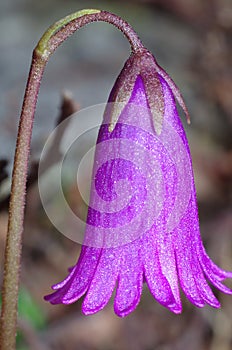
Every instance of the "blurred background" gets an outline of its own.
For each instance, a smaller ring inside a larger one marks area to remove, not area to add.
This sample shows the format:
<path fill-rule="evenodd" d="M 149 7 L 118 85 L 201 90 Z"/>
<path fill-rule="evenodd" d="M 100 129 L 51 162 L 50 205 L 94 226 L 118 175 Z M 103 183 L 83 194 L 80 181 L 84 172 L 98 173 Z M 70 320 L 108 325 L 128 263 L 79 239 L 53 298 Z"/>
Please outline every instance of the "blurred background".
<path fill-rule="evenodd" d="M 181 89 L 192 118 L 191 127 L 182 118 L 191 148 L 198 198 L 202 237 L 208 252 L 215 262 L 225 269 L 232 269 L 232 74 L 231 66 L 232 58 L 231 36 L 232 32 L 232 0 L 128 0 L 116 1 L 42 0 L 38 1 L 22 0 L 3 0 L 0 4 L 0 180 L 0 261 L 1 265 L 0 284 L 2 279 L 4 245 L 6 233 L 9 186 L 19 115 L 33 48 L 47 27 L 55 21 L 74 11 L 90 7 L 112 11 L 126 19 L 135 29 L 144 43 L 155 56 L 160 64 L 172 77 Z M 78 109 L 107 101 L 109 92 L 129 53 L 129 45 L 120 32 L 108 24 L 94 23 L 81 30 L 60 47 L 50 61 L 46 69 L 40 92 L 33 134 L 27 198 L 19 306 L 19 329 L 17 343 L 17 350 L 75 350 L 153 350 L 197 350 L 228 350 L 232 348 L 232 298 L 214 290 L 222 305 L 221 310 L 216 311 L 207 307 L 201 310 L 194 307 L 183 297 L 183 314 L 175 316 L 154 301 L 145 286 L 142 299 L 135 312 L 122 320 L 113 314 L 112 300 L 105 309 L 96 315 L 86 317 L 81 314 L 81 300 L 70 306 L 53 306 L 43 301 L 43 295 L 50 293 L 50 286 L 66 276 L 68 267 L 75 263 L 80 250 L 80 246 L 61 235 L 51 224 L 45 214 L 40 202 L 37 185 L 37 175 L 38 161 L 46 139 L 57 124 Z M 73 207 L 78 207 L 80 195 L 71 188 L 65 193 Z"/>

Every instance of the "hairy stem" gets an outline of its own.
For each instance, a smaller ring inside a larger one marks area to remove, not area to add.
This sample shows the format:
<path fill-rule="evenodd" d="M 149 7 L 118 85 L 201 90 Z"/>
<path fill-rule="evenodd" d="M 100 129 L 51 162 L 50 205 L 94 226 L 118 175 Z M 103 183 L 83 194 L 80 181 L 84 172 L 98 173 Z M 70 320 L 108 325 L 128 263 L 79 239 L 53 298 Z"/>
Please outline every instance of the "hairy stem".
<path fill-rule="evenodd" d="M 137 34 L 134 30 L 128 23 L 118 16 L 108 12 L 104 11 L 100 11 L 87 16 L 78 17 L 69 22 L 67 26 L 63 26 L 56 34 L 51 36 L 47 42 L 47 46 L 48 46 L 46 51 L 49 55 L 55 51 L 62 43 L 65 40 L 70 36 L 77 30 L 92 22 L 97 22 L 101 21 L 106 22 L 113 25 L 119 29 L 124 35 L 130 43 L 132 53 L 143 51 L 145 50 L 144 46 L 139 38 Z"/>
<path fill-rule="evenodd" d="M 0 332 L 0 345 L 2 350 L 10 350 L 15 348 L 15 338 L 17 326 L 17 309 L 18 299 L 19 279 L 20 263 L 22 244 L 22 237 L 24 216 L 24 212 L 26 189 L 26 183 L 28 167 L 28 161 L 30 150 L 30 144 L 32 128 L 38 93 L 45 63 L 43 62 L 34 55 L 32 62 L 25 94 L 20 121 L 16 147 L 14 164 L 12 180 L 11 195 L 9 207 L 9 213 L 8 228 L 5 251 L 4 272 L 4 277 L 2 291 L 2 314 Z"/>

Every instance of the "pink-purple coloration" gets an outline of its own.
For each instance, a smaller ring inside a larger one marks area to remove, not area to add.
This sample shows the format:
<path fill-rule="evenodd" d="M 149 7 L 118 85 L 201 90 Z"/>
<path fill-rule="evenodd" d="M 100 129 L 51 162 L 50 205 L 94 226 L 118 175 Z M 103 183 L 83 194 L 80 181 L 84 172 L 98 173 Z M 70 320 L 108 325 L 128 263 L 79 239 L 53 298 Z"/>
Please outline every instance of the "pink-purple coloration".
<path fill-rule="evenodd" d="M 78 261 L 65 280 L 53 286 L 54 293 L 44 298 L 53 304 L 71 304 L 86 294 L 81 310 L 85 315 L 96 313 L 107 304 L 115 288 L 114 309 L 116 314 L 122 317 L 127 315 L 135 309 L 140 300 L 144 283 L 146 283 L 153 297 L 161 304 L 177 314 L 182 310 L 179 288 L 179 284 L 186 296 L 195 306 L 202 307 L 207 304 L 218 309 L 220 305 L 205 279 L 224 293 L 232 294 L 231 290 L 220 282 L 227 278 L 232 278 L 232 272 L 226 272 L 214 264 L 206 253 L 201 240 L 194 182 L 189 147 L 181 121 L 177 111 L 174 95 L 180 94 L 175 86 L 170 83 L 170 78 L 158 66 L 155 83 L 159 79 L 164 107 L 161 131 L 158 135 L 155 131 L 149 104 L 148 94 L 156 94 L 155 89 L 148 91 L 142 75 L 136 70 L 137 75 L 130 92 L 129 101 L 126 102 L 113 130 L 109 131 L 110 116 L 106 111 L 97 141 L 103 148 L 96 148 L 91 193 L 84 244 Z M 119 195 L 129 198 L 119 209 L 113 206 Z M 114 189 L 118 181 L 130 182 L 130 186 L 124 186 L 121 194 L 120 188 Z M 118 87 L 113 89 L 113 100 L 111 95 L 110 102 L 114 102 Z M 98 204 L 99 198 L 104 202 L 101 208 Z M 106 153 L 108 148 L 110 155 L 107 160 Z M 152 158 L 155 165 L 151 167 Z M 138 222 L 133 221 L 138 216 Z M 125 148 L 127 152 L 124 158 Z"/>

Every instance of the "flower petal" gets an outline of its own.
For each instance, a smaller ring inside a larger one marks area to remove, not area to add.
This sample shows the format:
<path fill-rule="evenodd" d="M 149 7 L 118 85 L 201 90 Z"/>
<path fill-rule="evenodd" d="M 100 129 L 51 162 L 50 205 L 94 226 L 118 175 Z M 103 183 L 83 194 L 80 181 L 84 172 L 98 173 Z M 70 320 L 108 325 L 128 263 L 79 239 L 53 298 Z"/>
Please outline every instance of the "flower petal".
<path fill-rule="evenodd" d="M 118 316 L 123 317 L 127 315 L 134 310 L 139 303 L 142 291 L 143 279 L 143 272 L 140 255 L 139 254 L 139 247 L 140 239 L 124 246 L 123 248 L 123 253 L 120 262 L 120 270 L 118 280 L 118 285 L 114 304 L 114 308 L 115 312 Z"/>
<path fill-rule="evenodd" d="M 232 272 L 223 270 L 214 263 L 207 254 L 204 247 L 202 242 L 200 242 L 198 250 L 199 250 L 199 259 L 204 272 L 207 274 L 213 274 L 215 278 L 219 281 L 221 281 L 227 278 L 232 278 Z"/>
<path fill-rule="evenodd" d="M 172 236 L 168 233 L 163 232 L 161 228 L 160 228 L 156 230 L 157 250 L 162 273 L 165 277 L 167 280 L 169 284 L 176 302 L 176 304 L 181 310 L 181 303 L 179 290 L 178 279 L 178 275 L 176 265 L 176 260 L 174 248 L 172 241 Z"/>
<path fill-rule="evenodd" d="M 144 247 L 142 253 L 143 253 L 144 275 L 148 286 L 151 293 L 158 302 L 162 305 L 166 307 L 175 313 L 181 313 L 181 304 L 180 300 L 175 300 L 175 298 L 168 282 L 165 276 L 163 275 L 158 257 L 158 251 L 156 242 L 155 238 L 155 234 L 154 230 L 150 230 L 150 232 L 146 234 L 144 241 Z"/>
<path fill-rule="evenodd" d="M 61 289 L 71 278 L 73 275 L 75 271 L 75 267 L 70 270 L 72 271 L 69 271 L 69 275 L 63 280 L 60 282 L 53 285 L 52 284 L 52 289 L 55 290 Z"/>
<path fill-rule="evenodd" d="M 75 268 L 71 272 L 69 276 L 62 282 L 58 283 L 55 287 L 57 289 L 55 293 L 45 296 L 45 299 L 53 304 L 63 303 L 64 304 L 71 304 L 77 300 L 86 292 L 88 288 L 96 267 L 101 251 L 101 249 L 92 247 L 82 246 L 81 253 L 77 264 Z"/>
<path fill-rule="evenodd" d="M 197 286 L 204 301 L 213 307 L 218 308 L 220 307 L 220 304 L 216 297 L 214 295 L 206 280 L 201 267 L 200 264 L 198 264 L 197 269 L 197 274 L 198 278 L 196 280 Z"/>
<path fill-rule="evenodd" d="M 213 285 L 218 289 L 223 292 L 227 294 L 232 294 L 232 289 L 231 289 L 228 287 L 222 284 L 212 272 L 205 271 L 205 274 L 206 276 Z"/>
<path fill-rule="evenodd" d="M 182 196 L 189 191 L 190 197 L 186 199 L 185 203 L 186 207 L 183 212 L 185 215 L 184 220 L 182 217 L 182 224 L 177 221 L 178 227 L 176 234 L 180 237 L 175 242 L 177 264 L 182 287 L 189 299 L 196 305 L 201 306 L 206 302 L 215 307 L 219 307 L 219 303 L 213 294 L 205 279 L 202 269 L 198 260 L 197 248 L 201 240 L 199 231 L 198 220 L 195 192 L 195 187 L 193 178 L 191 161 L 189 148 L 185 133 L 178 114 L 173 94 L 173 89 L 171 92 L 169 81 L 164 81 L 165 76 L 160 77 L 165 98 L 165 117 L 176 131 L 182 141 L 183 147 L 178 149 L 178 143 L 173 139 L 168 138 L 167 134 L 168 130 L 164 129 L 163 140 L 164 144 L 167 139 L 173 143 L 171 151 L 174 159 L 178 159 L 175 154 L 179 155 L 183 150 L 184 145 L 185 167 L 178 175 L 183 177 L 182 179 L 178 178 L 175 182 L 177 185 L 178 190 L 177 194 L 181 199 L 178 205 L 181 206 L 184 201 Z M 174 262 L 172 242 L 174 240 L 171 233 L 166 233 L 164 228 L 162 231 L 162 222 L 157 231 L 158 249 L 159 257 L 162 271 L 171 284 L 172 276 L 176 275 L 174 263 L 171 271 L 169 271 L 169 261 Z M 174 199 L 176 195 L 171 181 L 168 190 L 173 192 Z M 164 206 L 173 210 L 170 199 Z M 164 224 L 168 219 L 167 212 L 164 217 Z M 178 200 L 175 200 L 175 206 Z M 182 176 L 188 174 L 184 177 Z"/>
<path fill-rule="evenodd" d="M 108 302 L 113 292 L 116 282 L 118 276 L 119 266 L 119 261 L 122 247 L 114 248 L 102 249 L 102 253 L 100 258 L 94 275 L 90 285 L 89 289 L 82 305 L 82 310 L 85 315 L 92 314 L 96 312 L 101 310 Z"/>
<path fill-rule="evenodd" d="M 186 214 L 182 219 L 178 227 L 173 231 L 174 237 L 174 242 L 176 254 L 176 258 L 178 270 L 179 277 L 181 286 L 188 299 L 195 305 L 199 307 L 204 307 L 205 303 L 199 291 L 197 286 L 196 279 L 200 277 L 196 273 L 197 256 L 194 256 L 194 252 L 192 250 L 192 246 L 190 230 L 188 226 L 188 218 Z"/>

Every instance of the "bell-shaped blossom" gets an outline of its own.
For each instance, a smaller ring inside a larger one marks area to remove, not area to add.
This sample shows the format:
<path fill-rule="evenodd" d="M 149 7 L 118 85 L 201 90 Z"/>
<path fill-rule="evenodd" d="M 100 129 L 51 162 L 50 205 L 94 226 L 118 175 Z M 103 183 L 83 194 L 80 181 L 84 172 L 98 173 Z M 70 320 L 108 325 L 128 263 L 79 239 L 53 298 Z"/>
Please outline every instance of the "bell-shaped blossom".
<path fill-rule="evenodd" d="M 221 283 L 224 279 L 232 277 L 232 272 L 226 272 L 213 263 L 204 249 L 200 235 L 196 194 L 189 148 L 185 133 L 175 104 L 175 97 L 188 116 L 187 110 L 177 88 L 170 78 L 157 64 L 153 56 L 144 49 L 144 52 L 132 55 L 126 63 L 111 93 L 97 141 L 84 243 L 77 264 L 71 268 L 68 278 L 52 287 L 56 292 L 44 298 L 53 304 L 70 304 L 85 296 L 82 306 L 83 314 L 93 314 L 104 308 L 115 290 L 114 309 L 117 316 L 125 316 L 134 310 L 140 301 L 143 285 L 146 283 L 153 297 L 162 305 L 177 314 L 181 312 L 180 286 L 186 296 L 195 306 L 202 307 L 207 304 L 218 309 L 220 305 L 207 281 L 224 293 L 232 294 L 231 290 Z"/>

